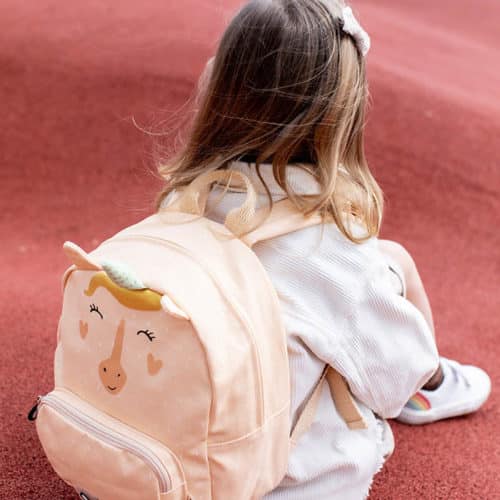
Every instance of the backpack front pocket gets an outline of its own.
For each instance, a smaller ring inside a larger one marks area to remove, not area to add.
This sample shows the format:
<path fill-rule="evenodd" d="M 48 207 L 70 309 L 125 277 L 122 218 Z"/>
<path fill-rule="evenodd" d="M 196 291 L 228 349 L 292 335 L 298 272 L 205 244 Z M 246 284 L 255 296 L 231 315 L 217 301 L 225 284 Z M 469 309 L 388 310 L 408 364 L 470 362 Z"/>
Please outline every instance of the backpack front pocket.
<path fill-rule="evenodd" d="M 53 467 L 61 478 L 76 489 L 82 498 L 105 500 L 184 500 L 188 497 L 182 467 L 175 455 L 163 444 L 100 411 L 69 391 L 57 388 L 45 396 L 39 398 L 36 414 L 37 431 L 44 450 Z"/>

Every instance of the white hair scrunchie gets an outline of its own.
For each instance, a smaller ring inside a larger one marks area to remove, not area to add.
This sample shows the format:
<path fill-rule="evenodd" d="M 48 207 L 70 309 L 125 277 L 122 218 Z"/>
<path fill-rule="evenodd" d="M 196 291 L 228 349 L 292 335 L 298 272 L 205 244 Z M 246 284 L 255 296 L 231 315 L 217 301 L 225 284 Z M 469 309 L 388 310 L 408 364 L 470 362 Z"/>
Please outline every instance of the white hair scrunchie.
<path fill-rule="evenodd" d="M 370 48 L 370 38 L 368 34 L 361 26 L 355 17 L 353 13 L 351 8 L 346 6 L 342 9 L 342 13 L 343 25 L 342 30 L 352 36 L 356 43 L 363 57 L 367 54 Z"/>

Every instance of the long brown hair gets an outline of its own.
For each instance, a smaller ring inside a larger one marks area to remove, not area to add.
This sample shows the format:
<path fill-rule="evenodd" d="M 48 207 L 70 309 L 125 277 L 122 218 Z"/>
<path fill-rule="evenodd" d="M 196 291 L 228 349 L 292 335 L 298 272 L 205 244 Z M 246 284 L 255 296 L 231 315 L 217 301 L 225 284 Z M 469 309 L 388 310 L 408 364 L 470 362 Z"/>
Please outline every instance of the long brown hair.
<path fill-rule="evenodd" d="M 379 233 L 383 202 L 382 192 L 369 170 L 364 151 L 363 131 L 368 93 L 365 71 L 365 61 L 351 36 L 342 31 L 341 9 L 343 5 L 339 0 L 251 0 L 236 14 L 224 33 L 215 56 L 210 62 L 200 80 L 197 108 L 184 145 L 170 160 L 158 166 L 158 171 L 167 182 L 157 199 L 157 208 L 172 190 L 185 186 L 201 174 L 211 170 L 227 168 L 231 162 L 250 152 L 256 155 L 255 169 L 271 197 L 259 171 L 262 163 L 271 163 L 276 181 L 298 208 L 307 214 L 317 211 L 325 217 L 333 220 L 346 237 L 356 243 Z M 311 158 L 306 170 L 312 171 L 320 187 L 320 194 L 304 195 L 295 193 L 287 183 L 286 169 L 297 156 Z M 353 234 L 346 214 L 352 214 L 366 226 L 366 236 L 362 237 Z"/>

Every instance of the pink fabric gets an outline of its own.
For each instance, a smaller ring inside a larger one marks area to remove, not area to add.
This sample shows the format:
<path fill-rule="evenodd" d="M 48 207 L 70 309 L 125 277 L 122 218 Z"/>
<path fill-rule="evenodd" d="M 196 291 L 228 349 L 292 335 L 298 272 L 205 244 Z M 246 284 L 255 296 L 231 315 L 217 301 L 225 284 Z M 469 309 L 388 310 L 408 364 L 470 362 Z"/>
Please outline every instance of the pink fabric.
<path fill-rule="evenodd" d="M 185 101 L 224 24 L 239 2 L 232 0 L 167 2 L 154 0 L 144 2 L 95 0 L 77 4 L 53 0 L 43 2 L 4 0 L 0 7 L 0 52 L 2 109 L 0 211 L 1 254 L 0 329 L 2 340 L 0 378 L 2 418 L 0 424 L 0 496 L 7 498 L 72 498 L 72 493 L 55 475 L 43 455 L 34 427 L 24 419 L 37 394 L 46 392 L 53 384 L 52 365 L 60 303 L 60 277 L 67 264 L 60 247 L 67 238 L 89 249 L 118 230 L 149 213 L 159 183 L 147 171 L 150 140 L 132 125 L 131 116 L 143 127 L 160 108 L 174 109 Z M 500 181 L 498 136 L 500 132 L 500 72 L 498 65 L 500 4 L 495 0 L 455 0 L 408 2 L 357 0 L 352 9 L 373 39 L 368 61 L 373 104 L 368 126 L 368 156 L 388 198 L 384 236 L 402 241 L 416 257 L 434 307 L 440 350 L 447 356 L 478 364 L 490 372 L 494 383 L 500 378 L 498 338 L 499 327 L 498 300 Z M 426 498 L 493 498 L 498 495 L 497 474 L 500 467 L 500 448 L 495 426 L 500 416 L 495 385 L 490 401 L 477 415 L 417 428 L 395 425 L 396 451 L 375 481 L 372 499 Z"/>

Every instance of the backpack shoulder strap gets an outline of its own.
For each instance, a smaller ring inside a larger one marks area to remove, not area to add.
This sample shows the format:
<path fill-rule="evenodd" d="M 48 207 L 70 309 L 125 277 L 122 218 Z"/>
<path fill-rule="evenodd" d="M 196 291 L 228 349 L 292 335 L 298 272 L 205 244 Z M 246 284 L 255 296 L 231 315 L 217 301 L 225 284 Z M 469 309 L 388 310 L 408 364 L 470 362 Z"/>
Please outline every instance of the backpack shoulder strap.
<path fill-rule="evenodd" d="M 335 369 L 327 364 L 316 386 L 304 407 L 291 433 L 290 440 L 291 446 L 295 445 L 303 434 L 308 430 L 313 421 L 317 408 L 324 383 L 328 383 L 333 401 L 338 412 L 345 422 L 348 428 L 352 430 L 359 429 L 366 429 L 367 425 L 356 404 L 353 399 L 346 381 Z"/>
<path fill-rule="evenodd" d="M 267 208 L 255 211 L 256 197 L 255 190 L 251 182 L 241 172 L 223 170 L 205 173 L 191 183 L 172 203 L 171 208 L 184 212 L 202 215 L 204 211 L 209 185 L 216 181 L 226 181 L 228 185 L 232 185 L 232 180 L 245 186 L 248 195 L 243 206 L 229 213 L 224 224 L 231 230 L 239 229 L 242 218 L 242 213 L 248 218 L 261 214 L 266 216 Z M 331 367 L 327 366 L 316 387 L 306 404 L 291 434 L 292 443 L 296 442 L 312 423 L 314 417 L 324 381 L 328 382 L 335 405 L 339 413 L 351 429 L 365 428 L 366 425 L 352 397 L 345 379 Z M 298 211 L 291 201 L 286 198 L 273 204 L 271 212 L 262 224 L 240 238 L 250 248 L 259 242 L 322 223 L 322 218 L 318 213 L 307 216 Z"/>
<path fill-rule="evenodd" d="M 274 203 L 271 212 L 264 222 L 255 229 L 242 237 L 241 240 L 250 247 L 253 247 L 256 243 L 279 236 L 284 235 L 307 227 L 322 224 L 322 217 L 318 214 L 314 214 L 306 216 L 297 210 L 289 199 L 284 199 Z M 264 213 L 268 209 L 262 209 L 256 213 Z"/>
<path fill-rule="evenodd" d="M 333 401 L 338 412 L 345 422 L 349 429 L 363 429 L 367 426 L 351 394 L 346 381 L 335 369 L 327 365 L 311 395 L 305 405 L 291 433 L 290 439 L 292 447 L 309 428 L 314 418 L 324 382 L 328 384 Z M 284 235 L 308 227 L 321 224 L 323 220 L 319 214 L 313 214 L 307 217 L 298 211 L 289 199 L 284 199 L 274 204 L 270 214 L 264 222 L 254 230 L 242 237 L 242 241 L 250 247 L 261 241 Z"/>

